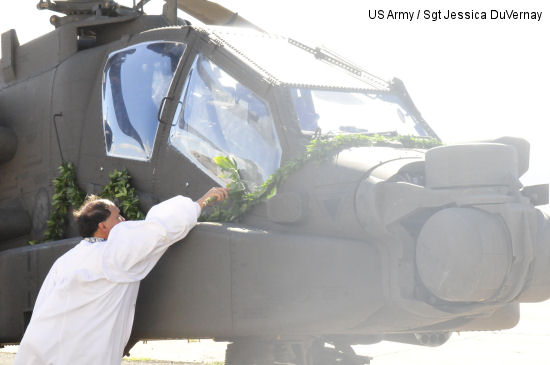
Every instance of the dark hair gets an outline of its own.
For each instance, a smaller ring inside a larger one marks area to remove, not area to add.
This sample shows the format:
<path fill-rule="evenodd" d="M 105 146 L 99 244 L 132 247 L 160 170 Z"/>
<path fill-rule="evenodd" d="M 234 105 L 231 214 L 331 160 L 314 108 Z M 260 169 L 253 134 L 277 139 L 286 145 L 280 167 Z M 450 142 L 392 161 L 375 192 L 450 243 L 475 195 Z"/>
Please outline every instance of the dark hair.
<path fill-rule="evenodd" d="M 78 226 L 79 232 L 82 237 L 92 237 L 97 230 L 99 223 L 105 221 L 111 214 L 109 207 L 113 203 L 108 200 L 99 197 L 95 195 L 89 195 L 86 199 L 80 209 L 73 212 L 76 222 Z"/>

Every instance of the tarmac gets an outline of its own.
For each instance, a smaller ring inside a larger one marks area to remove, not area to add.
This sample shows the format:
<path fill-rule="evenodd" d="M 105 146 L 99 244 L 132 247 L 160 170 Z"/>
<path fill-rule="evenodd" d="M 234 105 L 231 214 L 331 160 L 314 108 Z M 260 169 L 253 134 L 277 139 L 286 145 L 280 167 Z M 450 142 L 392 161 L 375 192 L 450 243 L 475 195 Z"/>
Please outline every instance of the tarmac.
<path fill-rule="evenodd" d="M 550 365 L 550 300 L 542 303 L 521 304 L 521 319 L 518 325 L 511 330 L 497 331 L 455 333 L 446 344 L 434 348 L 388 342 L 364 346 L 353 346 L 358 354 L 372 356 L 372 365 L 521 365 Z M 190 342 L 186 340 L 174 340 L 170 341 L 154 341 L 140 342 L 132 349 L 130 359 L 125 358 L 123 365 L 223 365 L 226 343 L 220 343 L 209 340 L 202 340 L 198 342 Z M 0 365 L 11 365 L 18 346 L 7 346 L 0 350 Z"/>

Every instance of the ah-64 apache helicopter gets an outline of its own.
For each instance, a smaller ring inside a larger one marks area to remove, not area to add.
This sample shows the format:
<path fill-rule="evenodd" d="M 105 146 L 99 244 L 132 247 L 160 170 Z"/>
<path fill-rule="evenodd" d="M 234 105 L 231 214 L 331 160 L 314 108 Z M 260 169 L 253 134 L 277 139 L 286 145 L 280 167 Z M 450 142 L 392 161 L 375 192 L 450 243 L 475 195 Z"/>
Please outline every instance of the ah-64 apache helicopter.
<path fill-rule="evenodd" d="M 112 1 L 40 1 L 38 7 L 65 13 L 51 18 L 56 30 L 21 46 L 14 30 L 3 33 L 0 95 L 0 344 L 19 343 L 29 319 L 41 283 L 53 261 L 80 240 L 69 225 L 66 239 L 31 246 L 26 243 L 43 238 L 53 193 L 52 183 L 62 162 L 73 162 L 81 188 L 95 194 L 109 181 L 109 172 L 126 167 L 131 175 L 145 211 L 154 203 L 180 193 L 196 199 L 211 184 L 226 184 L 213 158 L 231 155 L 248 187 L 258 187 L 282 166 L 300 156 L 312 140 L 327 140 L 338 135 L 386 136 L 384 145 L 348 148 L 321 161 L 306 163 L 278 186 L 275 195 L 257 205 L 237 223 L 200 223 L 182 243 L 172 247 L 141 285 L 130 347 L 139 339 L 210 338 L 229 342 L 226 364 L 367 364 L 370 359 L 356 355 L 350 346 L 388 340 L 431 346 L 442 345 L 454 331 L 493 330 L 513 327 L 519 319 L 519 302 L 542 301 L 550 297 L 550 218 L 533 206 L 547 203 L 548 186 L 522 187 L 518 178 L 528 170 L 529 143 L 517 138 L 425 149 L 391 140 L 396 134 L 440 140 L 420 115 L 400 80 L 383 81 L 324 49 L 311 47 L 292 39 L 267 34 L 232 12 L 206 1 L 167 1 L 163 15 L 148 16 L 139 7 L 122 7 Z M 174 16 L 176 5 L 208 25 L 195 26 Z"/>

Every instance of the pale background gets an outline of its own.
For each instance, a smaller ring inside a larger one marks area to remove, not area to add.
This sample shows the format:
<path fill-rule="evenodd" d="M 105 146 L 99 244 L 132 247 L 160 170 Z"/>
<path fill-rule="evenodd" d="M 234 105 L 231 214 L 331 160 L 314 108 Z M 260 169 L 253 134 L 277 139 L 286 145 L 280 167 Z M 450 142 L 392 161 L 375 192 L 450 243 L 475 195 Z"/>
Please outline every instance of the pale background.
<path fill-rule="evenodd" d="M 527 138 L 531 144 L 531 169 L 521 181 L 526 185 L 550 182 L 548 159 L 550 152 L 548 124 L 550 72 L 549 36 L 550 32 L 550 1 L 427 1 L 372 1 L 350 0 L 327 1 L 301 0 L 220 0 L 222 4 L 269 31 L 290 36 L 314 45 L 324 45 L 349 58 L 370 72 L 386 79 L 397 77 L 403 80 L 417 106 L 426 120 L 446 143 L 487 139 L 508 135 Z M 475 333 L 456 335 L 443 347 L 432 349 L 384 343 L 360 352 L 377 356 L 372 364 L 524 364 L 537 365 L 550 364 L 550 303 L 522 305 L 522 321 L 514 330 L 495 333 Z M 542 21 L 512 20 L 416 20 L 412 21 L 370 20 L 367 15 L 369 10 L 424 11 L 488 11 L 493 10 L 543 11 Z M 0 32 L 16 27 L 21 44 L 53 28 L 48 21 L 50 13 L 35 10 L 36 0 L 0 1 Z M 220 360 L 220 346 L 203 343 L 189 345 L 162 343 L 151 343 L 137 347 L 135 356 L 195 360 Z M 151 13 L 159 13 L 162 0 L 155 0 L 144 9 Z"/>

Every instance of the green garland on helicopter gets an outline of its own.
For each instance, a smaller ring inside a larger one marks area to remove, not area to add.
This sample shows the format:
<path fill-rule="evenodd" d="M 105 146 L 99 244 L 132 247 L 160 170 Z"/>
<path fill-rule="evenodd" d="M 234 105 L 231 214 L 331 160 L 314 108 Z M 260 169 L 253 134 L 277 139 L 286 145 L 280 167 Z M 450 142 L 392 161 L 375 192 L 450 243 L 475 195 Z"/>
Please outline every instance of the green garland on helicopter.
<path fill-rule="evenodd" d="M 47 222 L 47 228 L 44 234 L 44 241 L 58 240 L 65 236 L 66 218 L 70 208 L 77 208 L 82 205 L 86 197 L 86 193 L 79 188 L 76 179 L 75 166 L 70 162 L 66 162 L 59 167 L 60 175 L 53 180 L 54 188 L 54 194 L 52 198 L 52 211 L 50 217 Z M 123 215 L 131 220 L 136 220 L 143 219 L 145 216 L 140 209 L 139 200 L 138 196 L 135 190 L 131 185 L 131 177 L 125 168 L 121 171 L 115 170 L 109 174 L 110 181 L 103 189 L 100 195 L 101 197 L 112 201 L 116 201 Z"/>
<path fill-rule="evenodd" d="M 199 221 L 228 222 L 237 221 L 254 206 L 276 194 L 277 189 L 290 175 L 310 162 L 323 162 L 342 151 L 353 147 L 386 146 L 402 148 L 412 148 L 427 149 L 441 145 L 438 140 L 429 138 L 420 138 L 409 136 L 392 136 L 349 134 L 351 135 L 323 136 L 313 139 L 306 147 L 302 155 L 285 163 L 277 170 L 259 187 L 253 191 L 249 191 L 241 177 L 240 171 L 235 160 L 228 156 L 216 156 L 213 161 L 219 166 L 223 173 L 222 177 L 230 180 L 227 186 L 230 190 L 230 198 L 220 205 L 214 207 L 200 216 Z M 71 206 L 78 209 L 85 200 L 86 194 L 78 187 L 74 165 L 68 161 L 59 167 L 60 175 L 53 181 L 55 193 L 52 198 L 53 209 L 47 224 L 47 229 L 44 235 L 44 240 L 49 241 L 63 238 L 65 234 L 66 218 Z M 139 206 L 139 199 L 135 190 L 131 183 L 131 177 L 124 168 L 122 171 L 115 170 L 109 174 L 110 182 L 104 188 L 100 196 L 113 201 L 117 201 L 123 215 L 130 220 L 139 220 L 145 217 Z"/>
<path fill-rule="evenodd" d="M 313 139 L 306 147 L 302 155 L 287 162 L 272 174 L 260 187 L 253 191 L 249 191 L 242 179 L 236 161 L 228 156 L 219 156 L 214 158 L 214 162 L 220 167 L 223 173 L 222 177 L 231 180 L 226 186 L 230 189 L 229 198 L 220 205 L 212 207 L 210 213 L 203 213 L 199 219 L 200 221 L 231 222 L 237 221 L 254 206 L 276 194 L 277 188 L 293 173 L 303 167 L 306 163 L 313 162 L 319 163 L 325 161 L 344 150 L 355 147 L 386 146 L 401 148 L 412 148 L 427 149 L 441 145 L 440 141 L 436 139 L 397 135 L 393 136 L 350 134 L 332 136 L 321 136 Z"/>

